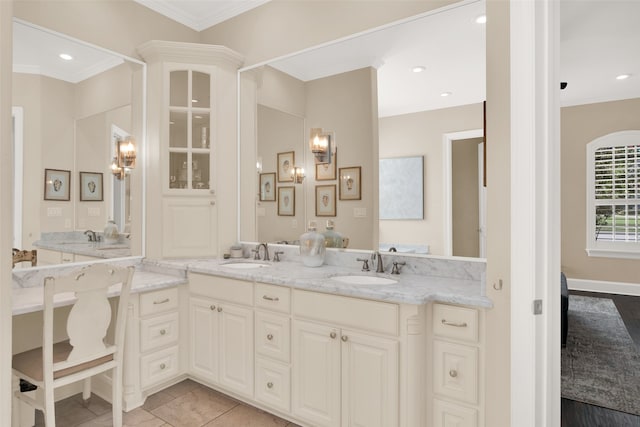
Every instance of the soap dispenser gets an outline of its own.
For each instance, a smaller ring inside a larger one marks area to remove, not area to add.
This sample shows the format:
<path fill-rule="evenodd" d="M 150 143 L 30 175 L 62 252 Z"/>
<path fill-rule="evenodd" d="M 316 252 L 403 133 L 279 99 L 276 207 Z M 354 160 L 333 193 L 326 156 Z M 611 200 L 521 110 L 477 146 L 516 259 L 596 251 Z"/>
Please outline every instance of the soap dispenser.
<path fill-rule="evenodd" d="M 309 224 L 308 231 L 300 236 L 300 255 L 304 265 L 310 267 L 319 267 L 324 263 L 325 251 L 325 237 L 316 231 L 316 225 L 315 221 L 310 221 Z"/>
<path fill-rule="evenodd" d="M 103 234 L 104 242 L 110 244 L 117 243 L 119 238 L 119 234 L 118 229 L 116 224 L 114 220 L 109 220 L 106 225 L 104 229 Z"/>
<path fill-rule="evenodd" d="M 329 248 L 343 248 L 343 239 L 342 234 L 334 230 L 334 224 L 333 220 L 326 220 L 326 231 L 323 233 L 325 241 L 325 246 Z"/>

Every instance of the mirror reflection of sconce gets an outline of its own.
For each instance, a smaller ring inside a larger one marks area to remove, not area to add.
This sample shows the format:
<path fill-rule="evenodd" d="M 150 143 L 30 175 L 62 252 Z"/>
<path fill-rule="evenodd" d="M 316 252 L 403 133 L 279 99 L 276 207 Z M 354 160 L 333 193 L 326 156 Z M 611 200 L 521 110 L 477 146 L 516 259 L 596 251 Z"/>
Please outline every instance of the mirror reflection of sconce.
<path fill-rule="evenodd" d="M 305 177 L 305 174 L 304 169 L 296 166 L 292 168 L 291 173 L 294 183 L 298 184 L 302 183 Z"/>
<path fill-rule="evenodd" d="M 309 142 L 311 151 L 313 154 L 315 159 L 315 163 L 331 163 L 332 159 L 332 154 L 335 149 L 335 143 L 330 132 L 323 132 L 322 128 L 312 128 L 310 131 L 310 138 Z"/>
<path fill-rule="evenodd" d="M 136 150 L 133 138 L 131 137 L 127 137 L 123 140 L 116 140 L 116 154 L 112 161 L 111 168 L 113 174 L 119 179 L 124 179 L 125 175 L 135 168 L 136 156 Z"/>
<path fill-rule="evenodd" d="M 258 156 L 256 162 L 256 169 L 258 174 L 262 173 L 263 168 L 262 157 L 260 156 Z"/>

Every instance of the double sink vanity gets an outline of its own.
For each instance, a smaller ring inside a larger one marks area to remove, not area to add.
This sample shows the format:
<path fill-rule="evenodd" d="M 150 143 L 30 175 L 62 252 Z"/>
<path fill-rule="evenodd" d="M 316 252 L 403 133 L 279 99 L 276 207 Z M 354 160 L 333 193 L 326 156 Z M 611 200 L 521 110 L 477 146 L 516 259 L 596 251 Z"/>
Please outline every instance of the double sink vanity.
<path fill-rule="evenodd" d="M 393 262 L 405 261 L 399 274 L 365 272 L 357 258 L 371 255 L 370 251 L 328 251 L 324 266 L 317 268 L 304 267 L 295 248 L 283 245 L 280 262 L 248 259 L 179 259 L 149 260 L 137 257 L 112 262 L 136 265 L 127 324 L 124 378 L 124 409 L 129 411 L 143 404 L 146 397 L 187 377 L 243 401 L 304 426 L 445 426 L 454 421 L 462 426 L 484 426 L 483 368 L 484 311 L 493 305 L 484 294 L 484 262 L 465 259 L 414 257 L 382 254 L 383 269 L 390 273 Z M 21 328 L 22 340 L 29 340 L 29 328 L 39 328 L 36 318 L 42 308 L 42 280 L 45 275 L 64 274 L 78 265 L 18 270 L 14 272 L 14 328 Z M 101 396 L 108 396 L 109 385 L 102 378 L 95 378 L 94 391 Z M 242 250 L 247 257 L 254 245 L 244 245 Z M 39 343 L 21 342 L 17 347 L 35 346 Z M 60 311 L 72 300 L 60 300 Z"/>

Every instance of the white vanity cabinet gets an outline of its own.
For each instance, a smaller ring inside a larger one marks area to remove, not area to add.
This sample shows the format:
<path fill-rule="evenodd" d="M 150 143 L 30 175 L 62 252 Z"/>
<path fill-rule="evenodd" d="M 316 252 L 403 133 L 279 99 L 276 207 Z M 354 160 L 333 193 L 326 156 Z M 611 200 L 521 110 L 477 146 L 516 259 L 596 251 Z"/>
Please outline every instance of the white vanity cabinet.
<path fill-rule="evenodd" d="M 197 379 L 217 385 L 222 388 L 247 397 L 253 397 L 254 360 L 253 331 L 253 283 L 226 278 L 194 274 L 190 274 L 189 279 L 190 292 L 189 313 L 189 335 L 190 371 Z"/>
<path fill-rule="evenodd" d="M 457 426 L 462 427 L 475 427 L 482 426 L 482 409 L 483 405 L 481 389 L 482 380 L 481 375 L 482 350 L 481 331 L 481 312 L 472 308 L 434 303 L 432 314 L 432 330 L 433 334 L 432 347 L 433 396 L 432 415 L 433 427 Z"/>
<path fill-rule="evenodd" d="M 293 323 L 292 356 L 293 360 L 292 387 L 292 414 L 315 426 L 345 426 L 391 427 L 399 425 L 399 378 L 398 305 L 305 291 L 293 290 Z"/>
<path fill-rule="evenodd" d="M 161 166 L 148 170 L 148 181 L 154 191 L 147 192 L 147 207 L 155 214 L 148 218 L 147 225 L 153 231 L 148 234 L 148 257 L 163 257 L 216 256 L 218 248 L 218 240 L 234 241 L 233 228 L 219 225 L 234 222 L 233 210 L 219 211 L 217 207 L 235 203 L 235 159 L 237 155 L 236 144 L 236 94 L 237 70 L 242 65 L 243 56 L 222 46 L 153 40 L 140 45 L 138 50 L 148 65 L 148 156 Z"/>

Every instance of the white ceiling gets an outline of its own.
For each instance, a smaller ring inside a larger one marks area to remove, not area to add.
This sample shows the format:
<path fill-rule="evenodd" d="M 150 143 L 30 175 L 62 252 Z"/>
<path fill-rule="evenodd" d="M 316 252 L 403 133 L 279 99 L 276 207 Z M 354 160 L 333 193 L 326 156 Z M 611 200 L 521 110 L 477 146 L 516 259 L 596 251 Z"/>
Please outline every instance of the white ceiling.
<path fill-rule="evenodd" d="M 475 23 L 475 18 L 484 12 L 484 0 L 455 6 L 440 12 L 317 49 L 270 64 L 303 80 L 308 80 L 368 66 L 377 67 L 378 73 L 380 114 L 384 116 L 479 102 L 485 99 L 485 27 Z M 640 0 L 561 0 L 560 81 L 568 82 L 568 88 L 560 93 L 562 106 L 640 97 L 640 27 L 637 23 L 640 12 Z M 39 73 L 73 82 L 78 81 L 120 63 L 122 59 L 77 43 L 62 46 L 63 38 L 17 23 L 14 27 L 14 71 Z M 266 2 L 266 0 L 135 0 L 155 10 L 164 9 L 162 13 L 193 28 L 204 28 Z M 70 52 L 77 60 L 66 62 L 57 57 L 63 51 Z M 409 69 L 417 65 L 426 66 L 425 72 L 415 74 Z M 619 81 L 614 78 L 622 73 L 631 74 L 630 79 Z M 446 99 L 439 95 L 443 92 L 452 92 Z"/>

